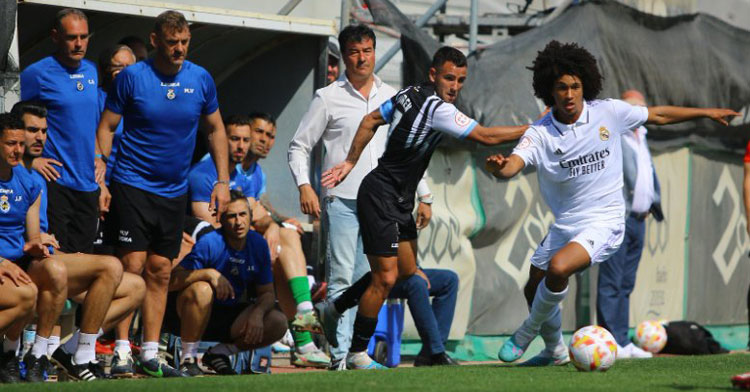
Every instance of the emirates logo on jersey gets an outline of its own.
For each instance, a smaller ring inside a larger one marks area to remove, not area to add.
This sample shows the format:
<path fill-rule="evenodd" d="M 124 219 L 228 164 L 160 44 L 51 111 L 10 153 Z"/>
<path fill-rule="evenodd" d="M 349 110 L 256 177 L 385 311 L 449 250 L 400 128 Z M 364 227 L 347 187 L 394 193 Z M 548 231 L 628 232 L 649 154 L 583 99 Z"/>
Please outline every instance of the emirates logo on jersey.
<path fill-rule="evenodd" d="M 456 111 L 455 117 L 454 118 L 457 125 L 462 128 L 468 126 L 471 121 L 471 119 L 467 116 L 459 111 Z"/>
<path fill-rule="evenodd" d="M 600 138 L 602 141 L 606 141 L 609 140 L 610 136 L 610 133 L 606 127 L 603 126 L 599 128 L 599 134 Z"/>

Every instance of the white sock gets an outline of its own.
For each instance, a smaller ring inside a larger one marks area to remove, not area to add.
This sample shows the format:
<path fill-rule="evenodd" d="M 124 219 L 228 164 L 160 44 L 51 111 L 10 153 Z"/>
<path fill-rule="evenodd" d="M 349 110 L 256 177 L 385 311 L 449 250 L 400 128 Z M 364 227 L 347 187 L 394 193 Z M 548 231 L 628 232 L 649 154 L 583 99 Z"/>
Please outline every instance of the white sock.
<path fill-rule="evenodd" d="M 210 348 L 208 351 L 215 354 L 220 354 L 230 356 L 239 353 L 239 350 L 236 345 L 232 344 L 227 344 L 221 343 Z"/>
<path fill-rule="evenodd" d="M 76 351 L 78 346 L 80 334 L 80 330 L 77 329 L 68 341 L 63 345 L 63 349 L 66 353 L 70 354 L 74 354 Z"/>
<path fill-rule="evenodd" d="M 49 342 L 48 338 L 41 337 L 37 334 L 35 338 L 34 344 L 31 350 L 31 355 L 38 359 L 42 357 L 42 356 L 47 354 L 47 349 Z"/>
<path fill-rule="evenodd" d="M 6 353 L 12 351 L 15 353 L 15 356 L 19 356 L 18 355 L 20 347 L 20 338 L 15 340 L 11 340 L 6 337 L 6 338 L 3 343 L 3 352 Z"/>
<path fill-rule="evenodd" d="M 315 351 L 317 348 L 314 342 L 310 342 L 300 347 L 297 347 L 296 350 L 299 353 L 304 354 L 310 352 Z"/>
<path fill-rule="evenodd" d="M 60 345 L 60 337 L 58 336 L 53 336 L 55 335 L 48 337 L 48 341 L 47 354 L 50 357 Z"/>
<path fill-rule="evenodd" d="M 131 349 L 129 340 L 115 340 L 115 350 L 124 351 L 128 352 L 129 354 L 131 351 Z"/>
<path fill-rule="evenodd" d="M 158 342 L 143 342 L 141 349 L 141 360 L 148 361 L 157 357 L 158 351 Z"/>
<path fill-rule="evenodd" d="M 297 313 L 302 313 L 306 312 L 313 311 L 313 305 L 311 301 L 303 301 L 297 305 Z"/>
<path fill-rule="evenodd" d="M 514 335 L 515 342 L 521 346 L 525 346 L 529 344 L 540 331 L 541 325 L 555 314 L 555 312 L 559 312 L 559 305 L 565 297 L 569 288 L 567 286 L 563 291 L 556 293 L 549 290 L 546 285 L 546 278 L 539 283 L 532 306 L 530 314 L 521 327 Z"/>
<path fill-rule="evenodd" d="M 188 358 L 197 358 L 197 353 L 200 342 L 191 342 L 181 341 L 182 353 L 182 359 L 183 361 Z"/>
<path fill-rule="evenodd" d="M 80 333 L 79 335 L 78 344 L 72 361 L 76 364 L 84 364 L 96 361 L 96 355 L 95 350 L 97 335 L 99 334 L 94 334 Z"/>
<path fill-rule="evenodd" d="M 540 335 L 543 339 L 545 343 L 545 350 L 554 356 L 559 356 L 564 354 L 565 345 L 564 343 L 561 326 L 561 310 L 558 306 L 549 319 L 542 324 L 540 328 Z"/>

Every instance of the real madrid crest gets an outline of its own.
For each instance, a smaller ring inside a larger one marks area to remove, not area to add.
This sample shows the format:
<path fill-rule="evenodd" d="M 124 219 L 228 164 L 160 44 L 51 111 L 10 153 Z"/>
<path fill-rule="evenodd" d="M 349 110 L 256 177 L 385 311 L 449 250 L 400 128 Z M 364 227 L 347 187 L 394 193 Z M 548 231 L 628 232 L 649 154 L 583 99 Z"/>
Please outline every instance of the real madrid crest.
<path fill-rule="evenodd" d="M 82 83 L 79 81 L 76 82 L 76 87 L 78 91 L 83 91 L 84 87 L 83 83 Z"/>
<path fill-rule="evenodd" d="M 166 95 L 167 99 L 172 100 L 176 98 L 175 90 L 171 88 L 169 88 Z"/>
<path fill-rule="evenodd" d="M 609 140 L 610 136 L 610 134 L 607 128 L 603 126 L 599 128 L 599 134 L 600 138 L 602 141 L 606 141 Z"/>
<path fill-rule="evenodd" d="M 0 196 L 0 209 L 3 213 L 7 213 L 10 209 L 10 204 L 8 200 L 8 196 L 7 195 L 4 195 Z"/>

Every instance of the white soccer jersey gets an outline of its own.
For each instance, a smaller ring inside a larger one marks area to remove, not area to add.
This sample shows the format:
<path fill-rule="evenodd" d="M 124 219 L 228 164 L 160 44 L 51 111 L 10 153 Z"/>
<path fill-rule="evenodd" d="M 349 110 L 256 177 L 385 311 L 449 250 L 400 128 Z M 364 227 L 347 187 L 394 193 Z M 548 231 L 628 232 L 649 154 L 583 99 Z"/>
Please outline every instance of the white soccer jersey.
<path fill-rule="evenodd" d="M 608 99 L 584 102 L 582 112 L 575 124 L 562 124 L 555 119 L 551 112 L 535 123 L 527 130 L 512 153 L 518 155 L 525 163 L 536 167 L 539 185 L 543 197 L 556 218 L 556 224 L 565 226 L 595 221 L 623 219 L 625 210 L 622 189 L 623 185 L 621 135 L 644 124 L 648 117 L 648 110 L 644 107 L 631 105 L 619 100 Z"/>

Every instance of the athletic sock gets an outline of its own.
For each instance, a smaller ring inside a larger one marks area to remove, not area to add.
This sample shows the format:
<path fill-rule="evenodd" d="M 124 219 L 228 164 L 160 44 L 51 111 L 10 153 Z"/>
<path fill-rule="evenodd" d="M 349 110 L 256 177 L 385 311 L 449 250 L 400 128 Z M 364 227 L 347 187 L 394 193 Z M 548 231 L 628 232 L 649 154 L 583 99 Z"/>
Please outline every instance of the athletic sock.
<path fill-rule="evenodd" d="M 565 346 L 562 333 L 561 324 L 561 311 L 559 306 L 555 310 L 548 320 L 545 321 L 540 327 L 540 335 L 544 341 L 546 351 L 554 355 L 561 355 Z"/>
<path fill-rule="evenodd" d="M 353 353 L 366 351 L 367 347 L 376 327 L 378 319 L 376 318 L 367 317 L 359 313 L 357 313 L 355 320 L 354 325 L 350 349 L 349 352 Z"/>
<path fill-rule="evenodd" d="M 48 338 L 41 337 L 37 333 L 31 352 L 32 356 L 38 359 L 47 354 Z"/>
<path fill-rule="evenodd" d="M 141 352 L 140 359 L 145 362 L 150 360 L 156 358 L 158 353 L 158 342 L 154 341 L 143 342 L 141 348 Z"/>
<path fill-rule="evenodd" d="M 115 340 L 115 350 L 126 351 L 129 353 L 131 352 L 131 348 L 129 340 Z"/>
<path fill-rule="evenodd" d="M 559 305 L 566 296 L 568 290 L 568 286 L 562 292 L 552 292 L 546 285 L 546 278 L 539 283 L 532 305 L 530 314 L 521 327 L 514 335 L 514 340 L 519 346 L 524 347 L 528 345 L 539 332 L 542 324 L 553 316 L 557 310 L 559 313 Z"/>
<path fill-rule="evenodd" d="M 182 354 L 181 356 L 183 361 L 189 358 L 197 358 L 197 353 L 200 342 L 191 342 L 181 341 Z"/>
<path fill-rule="evenodd" d="M 18 356 L 20 348 L 20 338 L 15 340 L 11 340 L 6 337 L 6 338 L 3 343 L 3 353 L 6 353 L 11 351 L 14 352 L 15 356 Z"/>
<path fill-rule="evenodd" d="M 292 294 L 297 305 L 297 312 L 301 312 L 312 311 L 313 309 L 308 279 L 307 276 L 300 276 L 298 277 L 294 277 L 288 280 L 288 283 Z"/>
<path fill-rule="evenodd" d="M 52 355 L 57 349 L 60 345 L 60 337 L 58 336 L 53 336 L 55 335 L 48 337 L 48 341 L 47 354 L 50 358 Z"/>
<path fill-rule="evenodd" d="M 79 365 L 88 363 L 96 361 L 96 355 L 95 350 L 97 335 L 99 334 L 94 334 L 80 333 L 79 336 L 78 343 L 73 359 L 74 363 Z"/>
<path fill-rule="evenodd" d="M 221 343 L 210 348 L 208 351 L 209 353 L 229 356 L 239 353 L 239 350 L 235 344 L 229 344 Z"/>
<path fill-rule="evenodd" d="M 289 321 L 290 326 L 289 330 L 292 331 L 292 335 L 294 340 L 295 347 L 300 347 L 309 343 L 312 343 L 313 341 L 311 333 L 308 331 L 296 331 L 291 328 L 291 321 Z"/>
<path fill-rule="evenodd" d="M 335 309 L 339 314 L 343 314 L 347 310 L 355 306 L 359 303 L 360 299 L 370 284 L 371 280 L 371 272 L 368 272 L 339 296 L 334 302 Z"/>

